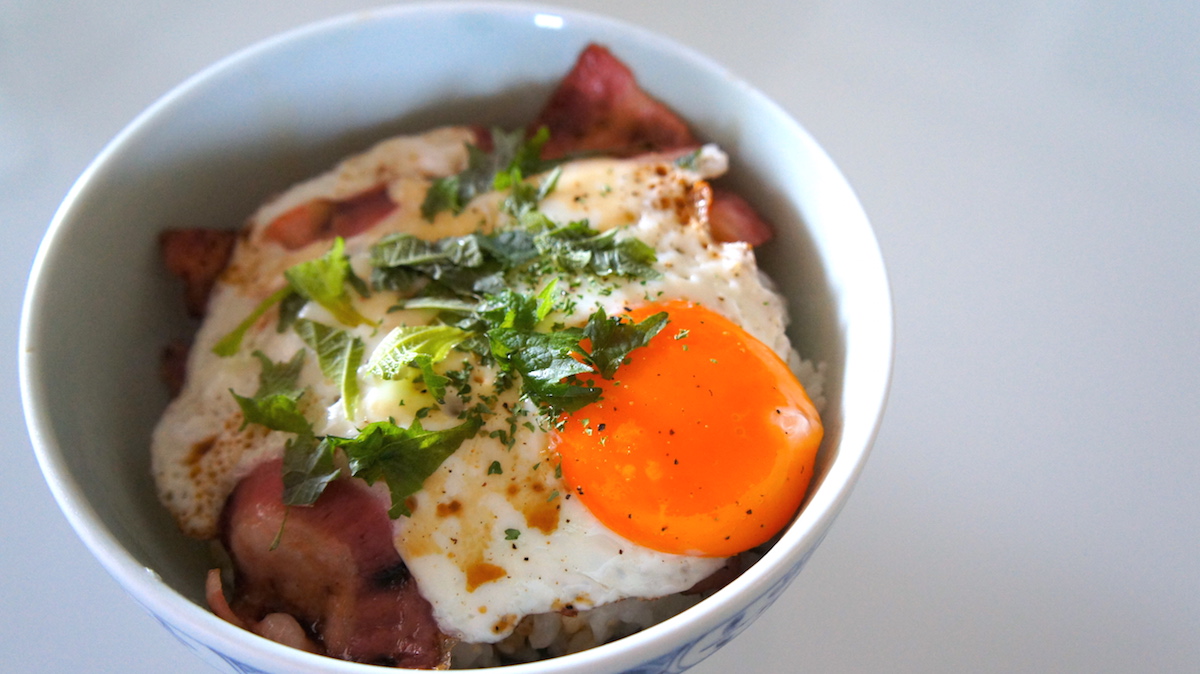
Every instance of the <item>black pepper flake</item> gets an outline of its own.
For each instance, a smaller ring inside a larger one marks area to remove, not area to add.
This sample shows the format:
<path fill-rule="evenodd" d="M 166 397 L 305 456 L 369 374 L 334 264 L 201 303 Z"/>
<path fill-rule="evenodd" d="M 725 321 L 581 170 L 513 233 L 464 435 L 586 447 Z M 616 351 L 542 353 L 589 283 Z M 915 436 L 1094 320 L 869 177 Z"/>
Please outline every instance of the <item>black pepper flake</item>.
<path fill-rule="evenodd" d="M 598 424 L 597 429 L 599 431 L 604 431 L 606 427 L 606 423 L 602 423 Z"/>

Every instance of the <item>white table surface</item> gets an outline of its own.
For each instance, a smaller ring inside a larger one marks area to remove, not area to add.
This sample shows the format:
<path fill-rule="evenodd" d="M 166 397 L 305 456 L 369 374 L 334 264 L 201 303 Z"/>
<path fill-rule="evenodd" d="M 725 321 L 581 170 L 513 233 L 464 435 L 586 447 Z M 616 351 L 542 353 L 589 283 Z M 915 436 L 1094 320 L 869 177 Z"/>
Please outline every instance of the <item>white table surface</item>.
<path fill-rule="evenodd" d="M 1008 3 L 881 0 L 746 0 L 719 3 L 573 0 L 560 3 L 641 23 L 705 52 L 757 85 L 797 117 L 827 149 L 855 186 L 879 236 L 895 292 L 898 344 L 892 398 L 873 454 L 849 504 L 802 575 L 764 617 L 695 672 L 1200 672 L 1200 157 L 1200 5 L 1191 0 L 1020 0 Z M 7 0 L 0 2 L 0 198 L 7 241 L 0 249 L 4 280 L 0 410 L 10 430 L 0 497 L 0 670 L 11 672 L 210 672 L 125 595 L 72 533 L 41 478 L 23 427 L 15 363 L 20 296 L 36 247 L 57 204 L 96 152 L 142 108 L 206 64 L 274 33 L 365 5 L 344 0 L 181 1 Z"/>

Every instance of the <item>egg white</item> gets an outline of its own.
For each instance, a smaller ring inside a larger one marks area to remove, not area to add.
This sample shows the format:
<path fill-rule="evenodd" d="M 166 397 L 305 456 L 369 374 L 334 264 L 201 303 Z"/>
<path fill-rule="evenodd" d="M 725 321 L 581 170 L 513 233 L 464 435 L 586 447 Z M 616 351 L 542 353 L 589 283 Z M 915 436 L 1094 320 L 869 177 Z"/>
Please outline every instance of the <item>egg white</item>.
<path fill-rule="evenodd" d="M 523 616 L 572 608 L 584 609 L 626 598 L 652 598 L 684 591 L 723 565 L 722 559 L 664 554 L 630 542 L 602 526 L 560 480 L 545 431 L 528 408 L 509 447 L 491 432 L 511 429 L 507 414 L 493 415 L 479 435 L 465 442 L 410 500 L 413 515 L 394 521 L 395 544 L 444 631 L 467 642 L 492 643 L 508 636 Z M 470 130 L 444 127 L 422 135 L 390 139 L 279 196 L 256 213 L 216 289 L 190 355 L 185 389 L 169 406 L 153 435 L 152 464 L 161 499 L 187 534 L 204 538 L 215 537 L 222 504 L 239 480 L 256 466 L 281 455 L 287 434 L 241 426 L 241 414 L 229 391 L 250 395 L 256 390 L 259 365 L 251 354 L 258 349 L 277 362 L 288 359 L 305 345 L 292 331 L 277 332 L 270 312 L 248 333 L 237 355 L 220 359 L 211 347 L 282 284 L 282 270 L 328 251 L 328 240 L 290 252 L 263 238 L 263 229 L 278 215 L 312 198 L 346 198 L 385 181 L 398 209 L 369 231 L 346 240 L 346 250 L 360 275 L 367 276 L 366 251 L 384 235 L 405 231 L 429 240 L 491 228 L 497 222 L 500 194 L 478 196 L 460 215 L 441 213 L 431 225 L 418 211 L 430 179 L 464 169 Z M 692 185 L 726 170 L 725 156 L 708 146 L 694 169 L 684 170 L 665 157 L 584 160 L 565 165 L 556 187 L 539 208 L 560 223 L 584 219 L 595 229 L 624 228 L 620 235 L 637 237 L 656 249 L 658 277 L 644 280 L 588 279 L 571 288 L 574 309 L 553 317 L 567 324 L 582 324 L 598 306 L 611 315 L 649 301 L 686 298 L 728 316 L 791 363 L 799 362 L 785 335 L 786 313 L 782 300 L 758 270 L 749 245 L 713 241 L 706 223 L 684 205 Z M 433 400 L 412 383 L 384 381 L 360 368 L 361 402 L 354 416 L 348 416 L 336 385 L 324 379 L 311 353 L 302 374 L 307 414 L 318 434 L 352 436 L 368 422 L 390 418 L 405 427 Z M 422 311 L 387 312 L 391 299 L 378 295 L 359 302 L 359 311 L 382 322 L 349 329 L 364 340 L 369 355 L 393 325 L 424 324 L 430 316 Z M 421 420 L 426 429 L 456 424 L 454 398 Z M 487 391 L 497 373 L 481 366 L 472 373 L 475 388 Z M 333 324 L 320 307 L 310 304 L 305 316 Z M 524 408 L 514 389 L 500 397 L 512 409 Z"/>

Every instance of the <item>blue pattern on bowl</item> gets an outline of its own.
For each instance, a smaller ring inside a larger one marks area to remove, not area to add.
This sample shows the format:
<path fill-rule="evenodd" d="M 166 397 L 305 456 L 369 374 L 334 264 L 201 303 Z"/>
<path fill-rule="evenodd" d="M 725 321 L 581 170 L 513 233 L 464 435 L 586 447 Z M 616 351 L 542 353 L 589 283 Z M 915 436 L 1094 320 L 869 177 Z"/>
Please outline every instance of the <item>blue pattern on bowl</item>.
<path fill-rule="evenodd" d="M 151 615 L 170 633 L 186 647 L 197 655 L 203 660 L 211 665 L 216 666 L 231 674 L 270 674 L 272 673 L 244 663 L 190 637 L 184 631 L 177 628 L 161 616 L 150 611 Z M 220 667 L 216 661 L 223 663 L 226 667 Z"/>
<path fill-rule="evenodd" d="M 696 665 L 727 644 L 763 614 L 782 594 L 786 588 L 797 576 L 817 546 L 813 546 L 805 555 L 765 592 L 743 610 L 727 619 L 710 632 L 666 654 L 625 672 L 625 674 L 679 674 Z"/>

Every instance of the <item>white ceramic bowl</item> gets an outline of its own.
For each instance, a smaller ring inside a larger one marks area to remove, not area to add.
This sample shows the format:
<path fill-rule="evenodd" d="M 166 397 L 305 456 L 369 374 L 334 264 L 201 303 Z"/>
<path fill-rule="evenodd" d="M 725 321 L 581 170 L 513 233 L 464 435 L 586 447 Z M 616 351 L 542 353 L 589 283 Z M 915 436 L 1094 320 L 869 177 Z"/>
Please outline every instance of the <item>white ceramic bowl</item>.
<path fill-rule="evenodd" d="M 264 197 L 389 134 L 449 123 L 487 123 L 513 128 L 529 120 L 586 42 L 603 42 L 632 67 L 642 85 L 690 120 L 700 137 L 717 141 L 732 154 L 735 183 L 779 228 L 777 239 L 761 250 L 761 261 L 790 299 L 794 341 L 805 356 L 828 364 L 826 432 L 811 493 L 796 520 L 760 563 L 698 606 L 636 635 L 582 653 L 510 668 L 505 672 L 680 672 L 720 648 L 768 608 L 812 554 L 851 491 L 879 424 L 890 377 L 893 343 L 890 295 L 881 258 L 867 219 L 843 176 L 807 133 L 780 108 L 718 64 L 650 32 L 591 15 L 518 5 L 454 4 L 400 7 L 351 15 L 288 33 L 228 58 L 182 84 L 134 120 L 93 162 L 67 196 L 41 245 L 25 299 L 20 348 L 21 390 L 34 446 L 49 485 L 79 536 L 131 595 L 201 657 L 226 672 L 365 672 L 382 670 L 294 651 L 235 628 L 208 612 L 202 596 L 207 546 L 180 535 L 155 496 L 148 467 L 148 434 L 167 401 L 157 373 L 158 353 L 168 338 L 186 333 L 175 285 L 159 267 L 155 233 L 171 226 L 237 226 Z"/>

